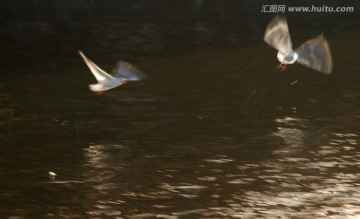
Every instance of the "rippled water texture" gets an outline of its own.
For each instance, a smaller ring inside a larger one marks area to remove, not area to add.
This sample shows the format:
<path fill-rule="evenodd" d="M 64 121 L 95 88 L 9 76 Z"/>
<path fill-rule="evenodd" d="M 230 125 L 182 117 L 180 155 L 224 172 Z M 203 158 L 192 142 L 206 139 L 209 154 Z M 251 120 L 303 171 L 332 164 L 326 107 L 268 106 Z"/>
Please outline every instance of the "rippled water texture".
<path fill-rule="evenodd" d="M 290 65 L 284 73 L 277 70 L 276 52 L 262 41 L 265 27 L 272 16 L 262 18 L 224 21 L 88 22 L 1 22 L 0 98 L 0 218 L 360 218 L 360 158 L 359 137 L 360 131 L 359 44 L 360 32 L 357 19 L 353 17 L 302 17 L 288 20 L 294 47 L 323 31 L 329 42 L 335 63 L 333 75 L 323 75 L 300 65 Z M 81 50 L 104 70 L 110 70 L 120 58 L 131 62 L 149 76 L 147 80 L 127 84 L 97 96 L 87 88 L 95 80 L 76 51 Z"/>

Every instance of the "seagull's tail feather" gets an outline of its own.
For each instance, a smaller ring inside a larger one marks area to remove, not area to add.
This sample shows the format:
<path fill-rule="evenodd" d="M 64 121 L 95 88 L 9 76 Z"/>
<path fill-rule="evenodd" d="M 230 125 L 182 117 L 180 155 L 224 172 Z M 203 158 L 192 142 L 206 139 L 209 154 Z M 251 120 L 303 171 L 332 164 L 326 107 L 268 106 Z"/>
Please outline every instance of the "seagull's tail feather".
<path fill-rule="evenodd" d="M 333 67 L 333 63 L 331 54 L 329 46 L 327 41 L 323 34 L 320 34 L 320 35 L 304 43 L 298 48 L 294 51 L 298 56 L 297 58 L 297 62 L 304 65 L 326 74 L 330 74 L 332 71 Z"/>

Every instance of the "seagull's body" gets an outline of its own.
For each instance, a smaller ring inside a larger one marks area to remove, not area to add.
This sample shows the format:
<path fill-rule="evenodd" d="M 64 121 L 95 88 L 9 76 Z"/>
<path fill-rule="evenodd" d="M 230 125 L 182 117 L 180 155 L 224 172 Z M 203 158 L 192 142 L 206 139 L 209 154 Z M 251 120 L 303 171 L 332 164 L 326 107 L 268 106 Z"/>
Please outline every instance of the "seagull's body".
<path fill-rule="evenodd" d="M 292 45 L 287 23 L 286 19 L 283 17 L 278 15 L 273 18 L 268 25 L 264 37 L 264 41 L 274 48 L 278 50 L 277 57 L 282 67 L 297 62 L 304 65 L 323 73 L 330 74 L 332 70 L 332 59 L 331 54 L 326 38 L 321 34 L 315 38 L 307 41 L 295 50 L 292 49 Z"/>
<path fill-rule="evenodd" d="M 139 81 L 147 77 L 139 70 L 135 67 L 129 63 L 124 61 L 119 61 L 116 67 L 112 70 L 112 74 L 109 74 L 101 69 L 94 63 L 89 59 L 79 50 L 80 57 L 81 56 L 95 77 L 98 82 L 97 84 L 90 84 L 89 87 L 92 92 L 102 93 L 110 89 L 117 87 L 126 83 L 129 81 Z"/>

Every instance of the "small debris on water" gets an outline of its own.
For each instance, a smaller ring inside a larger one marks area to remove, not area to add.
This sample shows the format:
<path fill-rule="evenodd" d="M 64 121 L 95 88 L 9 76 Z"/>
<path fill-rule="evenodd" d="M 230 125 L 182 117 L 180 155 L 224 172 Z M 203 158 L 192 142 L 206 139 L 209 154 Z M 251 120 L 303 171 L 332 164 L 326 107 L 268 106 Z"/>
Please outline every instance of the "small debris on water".
<path fill-rule="evenodd" d="M 295 80 L 295 81 L 290 84 L 290 85 L 294 85 L 294 84 L 298 83 L 298 80 Z"/>

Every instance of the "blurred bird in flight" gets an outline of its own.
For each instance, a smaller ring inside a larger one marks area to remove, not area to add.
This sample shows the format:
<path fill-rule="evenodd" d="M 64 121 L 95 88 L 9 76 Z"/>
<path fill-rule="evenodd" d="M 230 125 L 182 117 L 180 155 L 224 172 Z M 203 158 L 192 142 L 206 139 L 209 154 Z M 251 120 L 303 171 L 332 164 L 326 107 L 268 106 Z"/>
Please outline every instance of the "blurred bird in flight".
<path fill-rule="evenodd" d="M 267 27 L 264 37 L 264 41 L 271 46 L 278 50 L 277 57 L 280 63 L 278 67 L 285 71 L 287 64 L 292 64 L 296 62 L 326 74 L 331 74 L 333 66 L 332 58 L 328 43 L 326 39 L 323 34 L 321 34 L 314 38 L 309 40 L 304 43 L 298 48 L 294 50 L 292 48 L 292 44 L 288 28 L 287 22 L 285 18 L 277 14 L 270 22 Z"/>
<path fill-rule="evenodd" d="M 123 61 L 119 61 L 115 67 L 110 74 L 109 74 L 101 69 L 93 62 L 89 59 L 80 51 L 78 51 L 80 55 L 91 71 L 95 77 L 98 82 L 97 84 L 90 84 L 89 87 L 90 90 L 99 94 L 100 94 L 108 90 L 122 85 L 130 81 L 137 81 L 147 78 L 144 74 L 134 66 L 127 62 Z"/>

